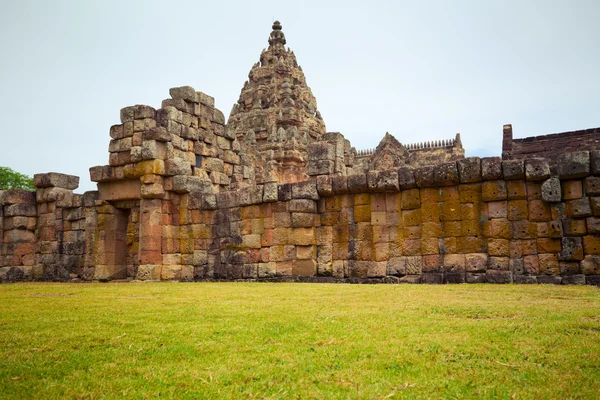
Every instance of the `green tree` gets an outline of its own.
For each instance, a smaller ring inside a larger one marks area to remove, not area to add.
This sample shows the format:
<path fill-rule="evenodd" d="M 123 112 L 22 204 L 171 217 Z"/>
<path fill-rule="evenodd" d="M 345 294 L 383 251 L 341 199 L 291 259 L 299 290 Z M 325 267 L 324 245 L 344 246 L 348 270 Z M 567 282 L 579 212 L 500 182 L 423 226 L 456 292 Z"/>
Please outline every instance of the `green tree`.
<path fill-rule="evenodd" d="M 0 190 L 13 189 L 20 189 L 25 190 L 34 191 L 37 189 L 33 184 L 33 179 L 25 175 L 15 171 L 8 167 L 4 167 L 0 166 Z"/>

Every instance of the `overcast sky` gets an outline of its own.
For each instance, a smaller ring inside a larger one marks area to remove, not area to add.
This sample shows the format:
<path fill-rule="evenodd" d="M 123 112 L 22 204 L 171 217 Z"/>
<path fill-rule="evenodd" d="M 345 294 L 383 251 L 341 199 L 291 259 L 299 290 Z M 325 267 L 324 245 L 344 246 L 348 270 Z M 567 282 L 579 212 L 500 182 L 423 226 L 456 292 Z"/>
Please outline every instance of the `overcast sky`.
<path fill-rule="evenodd" d="M 119 110 L 127 105 L 146 104 L 159 108 L 170 87 L 189 85 L 216 98 L 216 106 L 228 116 L 252 67 L 266 43 L 274 18 L 281 21 L 288 45 L 294 51 L 317 101 L 328 131 L 341 131 L 357 149 L 374 148 L 387 130 L 403 143 L 450 138 L 460 131 L 467 156 L 501 155 L 502 124 L 512 123 L 517 138 L 600 126 L 600 0 L 438 1 L 200 1 L 103 1 L 0 0 L 0 114 L 2 118 L 0 164 L 26 174 L 54 171 L 81 176 L 80 192 L 96 189 L 89 179 L 89 166 L 108 164 L 109 126 L 119 123 Z"/>

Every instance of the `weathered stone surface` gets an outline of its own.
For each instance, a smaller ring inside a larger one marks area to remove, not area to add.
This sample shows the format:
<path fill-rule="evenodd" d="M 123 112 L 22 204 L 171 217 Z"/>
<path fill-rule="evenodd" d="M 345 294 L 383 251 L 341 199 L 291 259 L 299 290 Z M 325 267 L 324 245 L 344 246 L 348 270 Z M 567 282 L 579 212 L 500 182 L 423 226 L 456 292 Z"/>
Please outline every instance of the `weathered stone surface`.
<path fill-rule="evenodd" d="M 449 186 L 458 184 L 459 179 L 457 167 L 455 162 L 450 162 L 437 165 L 434 168 L 434 181 L 436 185 L 443 186 Z"/>
<path fill-rule="evenodd" d="M 369 190 L 379 192 L 399 192 L 398 176 L 396 171 L 392 170 L 386 170 L 384 171 L 369 171 L 367 175 L 367 179 Z"/>
<path fill-rule="evenodd" d="M 492 181 L 502 179 L 502 161 L 500 157 L 486 157 L 481 159 L 481 164 L 482 180 L 487 181 Z"/>
<path fill-rule="evenodd" d="M 356 174 L 352 175 L 349 175 L 347 178 L 348 191 L 351 193 L 356 193 L 367 192 L 368 190 L 367 178 L 366 174 Z"/>
<path fill-rule="evenodd" d="M 566 153 L 559 156 L 557 162 L 557 171 L 560 179 L 572 179 L 584 177 L 590 174 L 590 155 L 588 151 L 580 151 L 578 152 Z"/>
<path fill-rule="evenodd" d="M 434 168 L 433 166 L 425 166 L 420 168 L 419 168 L 414 171 L 416 185 L 419 187 L 431 187 L 435 185 Z"/>
<path fill-rule="evenodd" d="M 191 102 L 199 102 L 198 96 L 196 92 L 192 87 L 188 86 L 184 86 L 180 87 L 176 87 L 169 90 L 169 93 L 173 99 L 180 99 Z"/>
<path fill-rule="evenodd" d="M 543 183 L 541 188 L 542 192 L 542 200 L 549 203 L 556 203 L 561 201 L 561 181 L 557 178 L 549 178 Z"/>
<path fill-rule="evenodd" d="M 523 160 L 502 160 L 502 171 L 504 179 L 508 180 L 525 179 L 525 169 Z"/>
<path fill-rule="evenodd" d="M 544 159 L 539 159 L 534 158 L 525 160 L 525 176 L 528 181 L 538 181 L 545 180 L 550 177 L 550 167 L 548 162 Z"/>
<path fill-rule="evenodd" d="M 205 193 L 212 193 L 213 189 L 212 183 L 208 180 L 199 177 L 193 176 L 178 175 L 173 177 L 173 189 L 175 192 L 182 193 L 198 192 Z"/>
<path fill-rule="evenodd" d="M 292 184 L 292 198 L 297 199 L 307 199 L 318 200 L 319 197 L 315 181 L 307 181 L 305 182 L 299 182 Z"/>
<path fill-rule="evenodd" d="M 457 166 L 459 178 L 460 183 L 471 183 L 480 182 L 482 178 L 481 167 L 481 159 L 478 157 L 470 157 L 456 161 Z"/>
<path fill-rule="evenodd" d="M 414 171 L 414 168 L 410 166 L 403 166 L 398 168 L 397 172 L 398 174 L 399 186 L 401 190 L 403 190 L 417 187 L 416 182 Z"/>
<path fill-rule="evenodd" d="M 56 187 L 73 190 L 79 186 L 79 177 L 75 176 L 52 172 L 51 173 L 39 174 L 34 174 L 34 185 L 39 188 Z"/>

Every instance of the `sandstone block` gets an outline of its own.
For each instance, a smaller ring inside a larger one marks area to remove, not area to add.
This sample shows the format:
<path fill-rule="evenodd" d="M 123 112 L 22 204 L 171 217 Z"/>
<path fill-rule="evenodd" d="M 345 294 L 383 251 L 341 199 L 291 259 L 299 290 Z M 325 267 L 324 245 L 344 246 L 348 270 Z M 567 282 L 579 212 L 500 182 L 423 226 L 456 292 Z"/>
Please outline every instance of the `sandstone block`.
<path fill-rule="evenodd" d="M 507 203 L 507 218 L 512 221 L 519 220 L 524 220 L 528 218 L 528 204 L 526 200 L 509 200 Z M 488 209 L 492 209 L 491 204 L 497 204 L 496 202 L 488 204 Z M 490 212 L 490 217 L 492 215 Z M 549 214 L 549 208 L 548 211 Z"/>
<path fill-rule="evenodd" d="M 399 167 L 397 171 L 399 184 L 400 189 L 403 190 L 417 187 L 416 186 L 416 182 L 414 172 L 414 168 L 410 166 L 403 166 Z"/>
<path fill-rule="evenodd" d="M 503 175 L 505 180 L 525 179 L 525 169 L 523 160 L 502 160 L 502 169 Z"/>
<path fill-rule="evenodd" d="M 466 267 L 466 258 L 464 254 L 445 254 L 444 257 L 443 266 L 444 272 L 464 272 Z"/>
<path fill-rule="evenodd" d="M 527 199 L 527 189 L 526 182 L 522 180 L 513 180 L 511 181 L 507 181 L 507 196 L 508 200 L 518 200 Z"/>
<path fill-rule="evenodd" d="M 525 176 L 528 181 L 540 181 L 545 180 L 550 177 L 550 167 L 548 162 L 544 159 L 531 158 L 525 161 Z"/>
<path fill-rule="evenodd" d="M 580 151 L 578 152 L 567 153 L 559 155 L 557 162 L 557 171 L 560 179 L 574 179 L 584 177 L 590 174 L 590 155 L 588 151 Z"/>
<path fill-rule="evenodd" d="M 562 182 L 562 192 L 563 200 L 579 199 L 583 197 L 583 186 L 581 180 L 569 180 Z"/>
<path fill-rule="evenodd" d="M 561 202 L 561 184 L 559 178 L 549 178 L 542 184 L 541 188 L 542 196 L 542 200 L 546 202 L 552 203 Z"/>
<path fill-rule="evenodd" d="M 79 185 L 79 177 L 60 173 L 50 172 L 51 173 L 39 174 L 34 174 L 34 185 L 38 188 L 57 187 L 72 190 L 76 189 Z"/>
<path fill-rule="evenodd" d="M 417 186 L 421 188 L 424 187 L 431 187 L 435 186 L 434 170 L 434 166 L 424 166 L 414 170 L 415 180 Z"/>
<path fill-rule="evenodd" d="M 396 171 L 388 170 L 384 171 L 369 171 L 367 175 L 368 186 L 371 191 L 384 192 L 398 192 L 399 190 L 398 176 Z"/>
<path fill-rule="evenodd" d="M 456 161 L 457 166 L 459 178 L 460 183 L 469 183 L 480 182 L 482 178 L 481 169 L 481 159 L 478 157 L 470 157 Z"/>
<path fill-rule="evenodd" d="M 292 198 L 297 199 L 307 199 L 318 200 L 319 197 L 315 181 L 307 181 L 303 182 L 298 182 L 291 185 L 292 191 Z"/>
<path fill-rule="evenodd" d="M 265 203 L 272 202 L 276 202 L 278 199 L 278 184 L 275 182 L 268 182 L 270 183 L 265 183 L 263 187 L 263 200 Z"/>
<path fill-rule="evenodd" d="M 363 193 L 368 191 L 368 187 L 366 174 L 355 174 L 347 176 L 347 181 L 348 189 L 349 193 Z"/>
<path fill-rule="evenodd" d="M 316 180 L 317 186 L 317 191 L 319 195 L 320 196 L 330 196 L 334 194 L 331 177 L 328 175 L 319 175 L 321 176 L 317 176 Z"/>
<path fill-rule="evenodd" d="M 198 95 L 194 89 L 189 86 L 184 86 L 180 87 L 177 87 L 169 89 L 169 93 L 173 99 L 181 99 L 190 102 L 198 103 L 199 101 Z"/>
<path fill-rule="evenodd" d="M 594 150 L 590 151 L 590 172 L 594 175 L 600 175 L 600 150 Z"/>
<path fill-rule="evenodd" d="M 510 250 L 509 241 L 505 239 L 489 239 L 488 244 L 488 255 L 493 256 L 508 257 L 510 254 Z"/>
<path fill-rule="evenodd" d="M 204 179 L 200 177 L 183 175 L 177 175 L 173 177 L 173 190 L 178 193 L 182 193 L 199 192 L 209 194 L 211 194 L 213 190 L 212 181 Z"/>
<path fill-rule="evenodd" d="M 343 175 L 337 175 L 331 177 L 331 181 L 333 189 L 333 193 L 337 195 L 342 194 L 344 194 L 348 193 L 347 177 Z"/>
<path fill-rule="evenodd" d="M 469 253 L 464 255 L 465 257 L 465 271 L 469 273 L 485 272 L 487 268 L 487 264 L 488 254 L 484 253 Z"/>
<path fill-rule="evenodd" d="M 512 283 L 513 276 L 511 271 L 505 270 L 486 270 L 486 282 L 491 283 L 503 284 Z"/>
<path fill-rule="evenodd" d="M 509 271 L 510 267 L 510 261 L 509 257 L 497 256 L 492 256 L 488 257 L 488 271 L 492 270 L 496 270 Z"/>
<path fill-rule="evenodd" d="M 436 185 L 443 186 L 449 186 L 458 184 L 459 180 L 457 166 L 456 162 L 449 162 L 440 164 L 434 166 L 434 181 Z"/>
<path fill-rule="evenodd" d="M 587 217 L 592 216 L 592 211 L 589 199 L 588 197 L 584 197 L 580 199 L 566 201 L 565 206 L 565 213 L 567 217 L 583 218 Z"/>
<path fill-rule="evenodd" d="M 296 260 L 292 262 L 291 272 L 293 276 L 315 276 L 316 272 L 316 268 L 317 266 L 314 260 Z"/>
<path fill-rule="evenodd" d="M 159 280 L 161 276 L 161 272 L 162 266 L 160 265 L 151 265 L 145 264 L 143 265 L 139 265 L 137 270 L 136 279 L 145 281 L 150 280 Z"/>
<path fill-rule="evenodd" d="M 335 145 L 327 142 L 317 142 L 309 144 L 308 149 L 308 156 L 309 164 L 314 161 L 325 160 L 334 161 L 336 157 L 336 150 Z"/>
<path fill-rule="evenodd" d="M 561 251 L 559 255 L 560 259 L 564 261 L 578 261 L 583 260 L 584 253 L 583 248 L 582 237 L 562 237 L 561 240 Z"/>
<path fill-rule="evenodd" d="M 586 275 L 600 275 L 600 256 L 594 255 L 586 255 L 580 264 L 580 268 L 582 273 Z"/>
<path fill-rule="evenodd" d="M 4 211 L 4 216 L 7 217 L 22 216 L 31 217 L 35 217 L 37 214 L 37 208 L 35 204 L 13 204 L 11 205 L 5 206 Z"/>
<path fill-rule="evenodd" d="M 487 181 L 491 181 L 498 180 L 502 179 L 502 161 L 500 157 L 486 157 L 481 159 L 481 166 L 482 180 Z"/>
<path fill-rule="evenodd" d="M 497 181 L 489 181 L 483 182 L 481 187 L 482 193 L 481 193 L 483 201 L 494 201 L 503 200 L 507 199 L 508 194 L 507 189 L 506 182 L 499 180 Z"/>

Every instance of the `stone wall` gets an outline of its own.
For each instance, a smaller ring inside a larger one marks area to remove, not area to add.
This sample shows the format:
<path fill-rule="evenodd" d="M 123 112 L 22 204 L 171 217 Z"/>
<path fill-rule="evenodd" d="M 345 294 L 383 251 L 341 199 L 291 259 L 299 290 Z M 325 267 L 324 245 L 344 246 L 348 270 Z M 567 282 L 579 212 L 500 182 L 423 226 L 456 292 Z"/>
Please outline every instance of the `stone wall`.
<path fill-rule="evenodd" d="M 513 131 L 511 125 L 504 125 L 503 138 L 502 155 L 503 159 L 521 159 L 538 157 L 552 160 L 562 153 L 576 151 L 584 149 L 589 150 L 596 150 L 600 149 L 600 128 L 589 129 L 544 135 L 530 137 L 519 139 L 513 139 Z"/>

